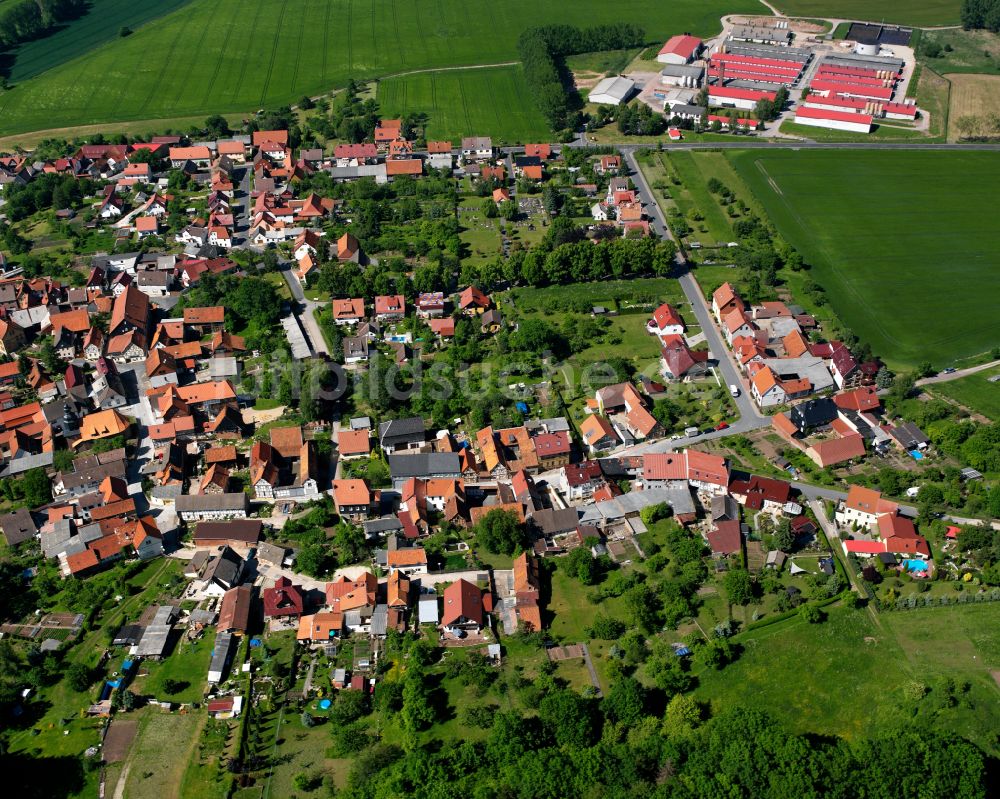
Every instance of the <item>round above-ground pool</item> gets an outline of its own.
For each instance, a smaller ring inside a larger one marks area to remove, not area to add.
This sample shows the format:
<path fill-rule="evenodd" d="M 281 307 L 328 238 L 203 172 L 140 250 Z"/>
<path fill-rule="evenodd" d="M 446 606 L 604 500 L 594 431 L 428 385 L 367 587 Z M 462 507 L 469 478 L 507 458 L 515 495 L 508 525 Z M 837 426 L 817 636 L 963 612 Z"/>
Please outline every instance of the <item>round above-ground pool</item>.
<path fill-rule="evenodd" d="M 323 699 L 319 701 L 318 706 L 321 710 L 328 710 L 331 706 L 332 702 L 328 699 Z"/>

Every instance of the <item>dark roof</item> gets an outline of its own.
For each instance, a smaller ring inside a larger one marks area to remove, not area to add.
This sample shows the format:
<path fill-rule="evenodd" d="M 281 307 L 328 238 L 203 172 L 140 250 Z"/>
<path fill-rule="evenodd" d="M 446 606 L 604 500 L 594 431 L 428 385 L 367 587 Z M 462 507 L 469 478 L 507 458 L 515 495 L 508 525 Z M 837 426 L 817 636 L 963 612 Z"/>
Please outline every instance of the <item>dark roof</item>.
<path fill-rule="evenodd" d="M 38 532 L 38 527 L 28 509 L 21 508 L 0 517 L 0 527 L 8 544 L 12 546 L 33 538 Z"/>
<path fill-rule="evenodd" d="M 539 510 L 533 514 L 532 519 L 536 527 L 540 530 L 542 534 L 547 536 L 571 531 L 577 528 L 579 520 L 578 510 L 574 507 L 562 509 L 555 509 L 551 508 Z"/>
<path fill-rule="evenodd" d="M 378 431 L 380 445 L 384 446 L 387 444 L 392 445 L 398 442 L 419 441 L 424 440 L 426 433 L 426 427 L 423 419 L 419 417 L 412 417 L 403 419 L 389 420 L 379 424 Z"/>
<path fill-rule="evenodd" d="M 406 479 L 413 477 L 447 476 L 452 475 L 458 477 L 461 473 L 460 459 L 457 453 L 414 453 L 410 454 L 389 455 L 388 459 L 391 473 L 393 479 Z"/>
<path fill-rule="evenodd" d="M 837 418 L 838 409 L 835 403 L 829 398 L 824 397 L 810 400 L 794 405 L 789 412 L 789 417 L 799 430 L 804 433 L 811 429 L 828 424 Z"/>
<path fill-rule="evenodd" d="M 215 522 L 213 521 L 199 522 L 196 527 L 194 535 L 195 544 L 201 541 L 229 540 L 250 544 L 255 544 L 259 541 L 263 522 L 258 519 L 237 520 Z"/>
<path fill-rule="evenodd" d="M 175 500 L 175 505 L 178 512 L 190 512 L 241 509 L 246 509 L 249 503 L 246 493 L 241 492 L 237 493 L 231 493 L 200 495 L 181 495 Z"/>

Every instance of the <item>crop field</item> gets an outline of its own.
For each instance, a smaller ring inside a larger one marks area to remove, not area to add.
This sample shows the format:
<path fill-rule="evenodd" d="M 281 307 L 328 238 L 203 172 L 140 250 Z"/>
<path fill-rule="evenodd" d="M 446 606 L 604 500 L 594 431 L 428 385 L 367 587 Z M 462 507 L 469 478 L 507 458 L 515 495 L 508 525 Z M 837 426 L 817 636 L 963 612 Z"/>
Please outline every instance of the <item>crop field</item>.
<path fill-rule="evenodd" d="M 573 4 L 541 4 L 527 0 L 448 0 L 401 2 L 394 0 L 254 0 L 192 0 L 181 9 L 148 24 L 126 38 L 117 38 L 0 94 L 0 134 L 104 122 L 162 119 L 198 114 L 247 112 L 282 105 L 344 85 L 349 78 L 364 79 L 423 69 L 515 61 L 517 36 L 528 26 L 555 23 L 599 24 L 624 21 L 642 24 L 650 41 L 659 41 L 672 33 L 687 30 L 704 35 L 718 31 L 720 15 L 759 10 L 755 0 L 629 0 L 613 5 L 594 0 L 582 0 Z"/>
<path fill-rule="evenodd" d="M 1000 366 L 951 381 L 935 384 L 929 387 L 932 393 L 939 394 L 958 402 L 973 412 L 979 413 L 994 421 L 1000 421 L 1000 380 L 990 383 L 990 378 L 1000 377 Z"/>
<path fill-rule="evenodd" d="M 851 19 L 916 26 L 957 25 L 960 21 L 961 0 L 908 0 L 904 3 L 866 0 L 779 0 L 773 5 L 786 15 L 810 17 Z"/>
<path fill-rule="evenodd" d="M 894 368 L 906 368 L 928 360 L 939 368 L 991 350 L 1000 335 L 1000 318 L 995 311 L 1000 298 L 1000 236 L 994 221 L 991 194 L 1000 177 L 1000 160 L 988 152 L 846 151 L 742 153 L 732 155 L 734 166 L 751 188 L 782 235 L 803 253 L 814 280 L 822 285 L 838 318 Z"/>
<path fill-rule="evenodd" d="M 548 126 L 532 99 L 520 65 L 516 66 L 422 73 L 379 81 L 377 98 L 381 111 L 389 117 L 418 112 L 427 114 L 426 138 L 459 140 L 462 136 L 481 135 L 487 131 L 499 145 L 547 139 L 550 135 Z"/>
<path fill-rule="evenodd" d="M 63 26 L 51 35 L 26 43 L 13 53 L 14 60 L 8 76 L 11 83 L 16 83 L 36 76 L 46 71 L 87 53 L 104 44 L 118 39 L 120 28 L 127 27 L 134 31 L 149 22 L 172 12 L 186 5 L 191 0 L 97 0 L 93 0 L 87 14 Z"/>

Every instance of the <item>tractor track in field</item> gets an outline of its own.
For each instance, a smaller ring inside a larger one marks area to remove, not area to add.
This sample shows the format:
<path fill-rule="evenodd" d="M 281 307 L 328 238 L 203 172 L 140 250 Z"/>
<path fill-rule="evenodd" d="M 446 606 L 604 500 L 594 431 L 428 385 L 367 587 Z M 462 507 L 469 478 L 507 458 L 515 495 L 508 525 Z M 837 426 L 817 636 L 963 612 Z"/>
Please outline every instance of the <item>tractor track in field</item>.
<path fill-rule="evenodd" d="M 289 86 L 289 91 L 294 93 L 297 80 L 297 76 L 299 69 L 302 51 L 303 47 L 295 47 L 295 59 L 292 74 L 292 79 Z M 300 22 L 298 40 L 301 43 L 305 27 L 305 13 L 299 14 Z"/>
<path fill-rule="evenodd" d="M 172 98 L 172 104 L 176 107 L 179 103 L 188 86 L 188 80 L 177 80 L 177 91 Z M 205 40 L 210 30 L 210 25 L 204 25 L 201 34 L 194 48 L 194 52 L 202 52 Z M 186 78 L 194 69 L 194 64 L 189 61 L 187 66 L 188 72 Z"/>
<path fill-rule="evenodd" d="M 327 3 L 326 10 L 324 17 L 323 42 L 323 47 L 321 59 L 321 72 L 324 82 L 326 82 L 327 70 L 328 37 L 330 25 L 330 16 L 333 3 Z"/>
<path fill-rule="evenodd" d="M 203 106 L 208 104 L 210 100 L 210 95 L 220 71 L 224 56 L 228 51 L 228 47 L 230 39 L 238 18 L 232 17 L 228 26 L 226 29 L 219 58 L 216 61 L 215 67 L 211 76 L 206 83 L 206 88 L 201 103 Z"/>
<path fill-rule="evenodd" d="M 259 104 L 262 108 L 265 104 L 265 101 L 272 77 L 276 58 L 279 48 L 280 37 L 283 21 L 288 4 L 287 0 L 282 0 L 281 8 L 274 32 L 274 40 L 265 80 L 261 92 Z"/>
<path fill-rule="evenodd" d="M 403 50 L 403 44 L 399 28 L 397 12 L 397 8 L 395 0 L 391 0 L 391 8 L 394 31 L 397 44 L 397 51 L 401 58 L 401 64 L 405 65 L 406 61 L 406 57 Z"/>
<path fill-rule="evenodd" d="M 233 96 L 234 102 L 240 91 L 250 62 L 249 58 L 243 57 L 239 75 L 236 82 Z M 250 37 L 252 38 L 257 28 L 258 23 L 263 4 L 258 4 L 254 16 L 250 31 Z"/>
<path fill-rule="evenodd" d="M 167 56 L 163 63 L 168 64 L 172 62 L 177 45 L 182 38 L 188 26 L 187 20 L 184 24 L 178 27 L 178 30 L 167 51 Z M 137 110 L 137 115 L 141 116 L 155 95 L 157 95 L 161 84 L 154 82 L 142 104 Z"/>

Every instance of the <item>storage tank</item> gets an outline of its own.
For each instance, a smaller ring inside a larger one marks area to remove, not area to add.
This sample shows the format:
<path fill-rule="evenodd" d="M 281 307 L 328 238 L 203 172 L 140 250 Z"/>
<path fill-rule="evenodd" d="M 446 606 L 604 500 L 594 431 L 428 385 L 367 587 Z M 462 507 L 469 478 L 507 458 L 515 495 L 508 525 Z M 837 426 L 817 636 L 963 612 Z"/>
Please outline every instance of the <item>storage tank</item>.
<path fill-rule="evenodd" d="M 854 49 L 856 54 L 866 56 L 878 56 L 880 48 L 878 43 L 867 43 L 857 42 Z"/>

